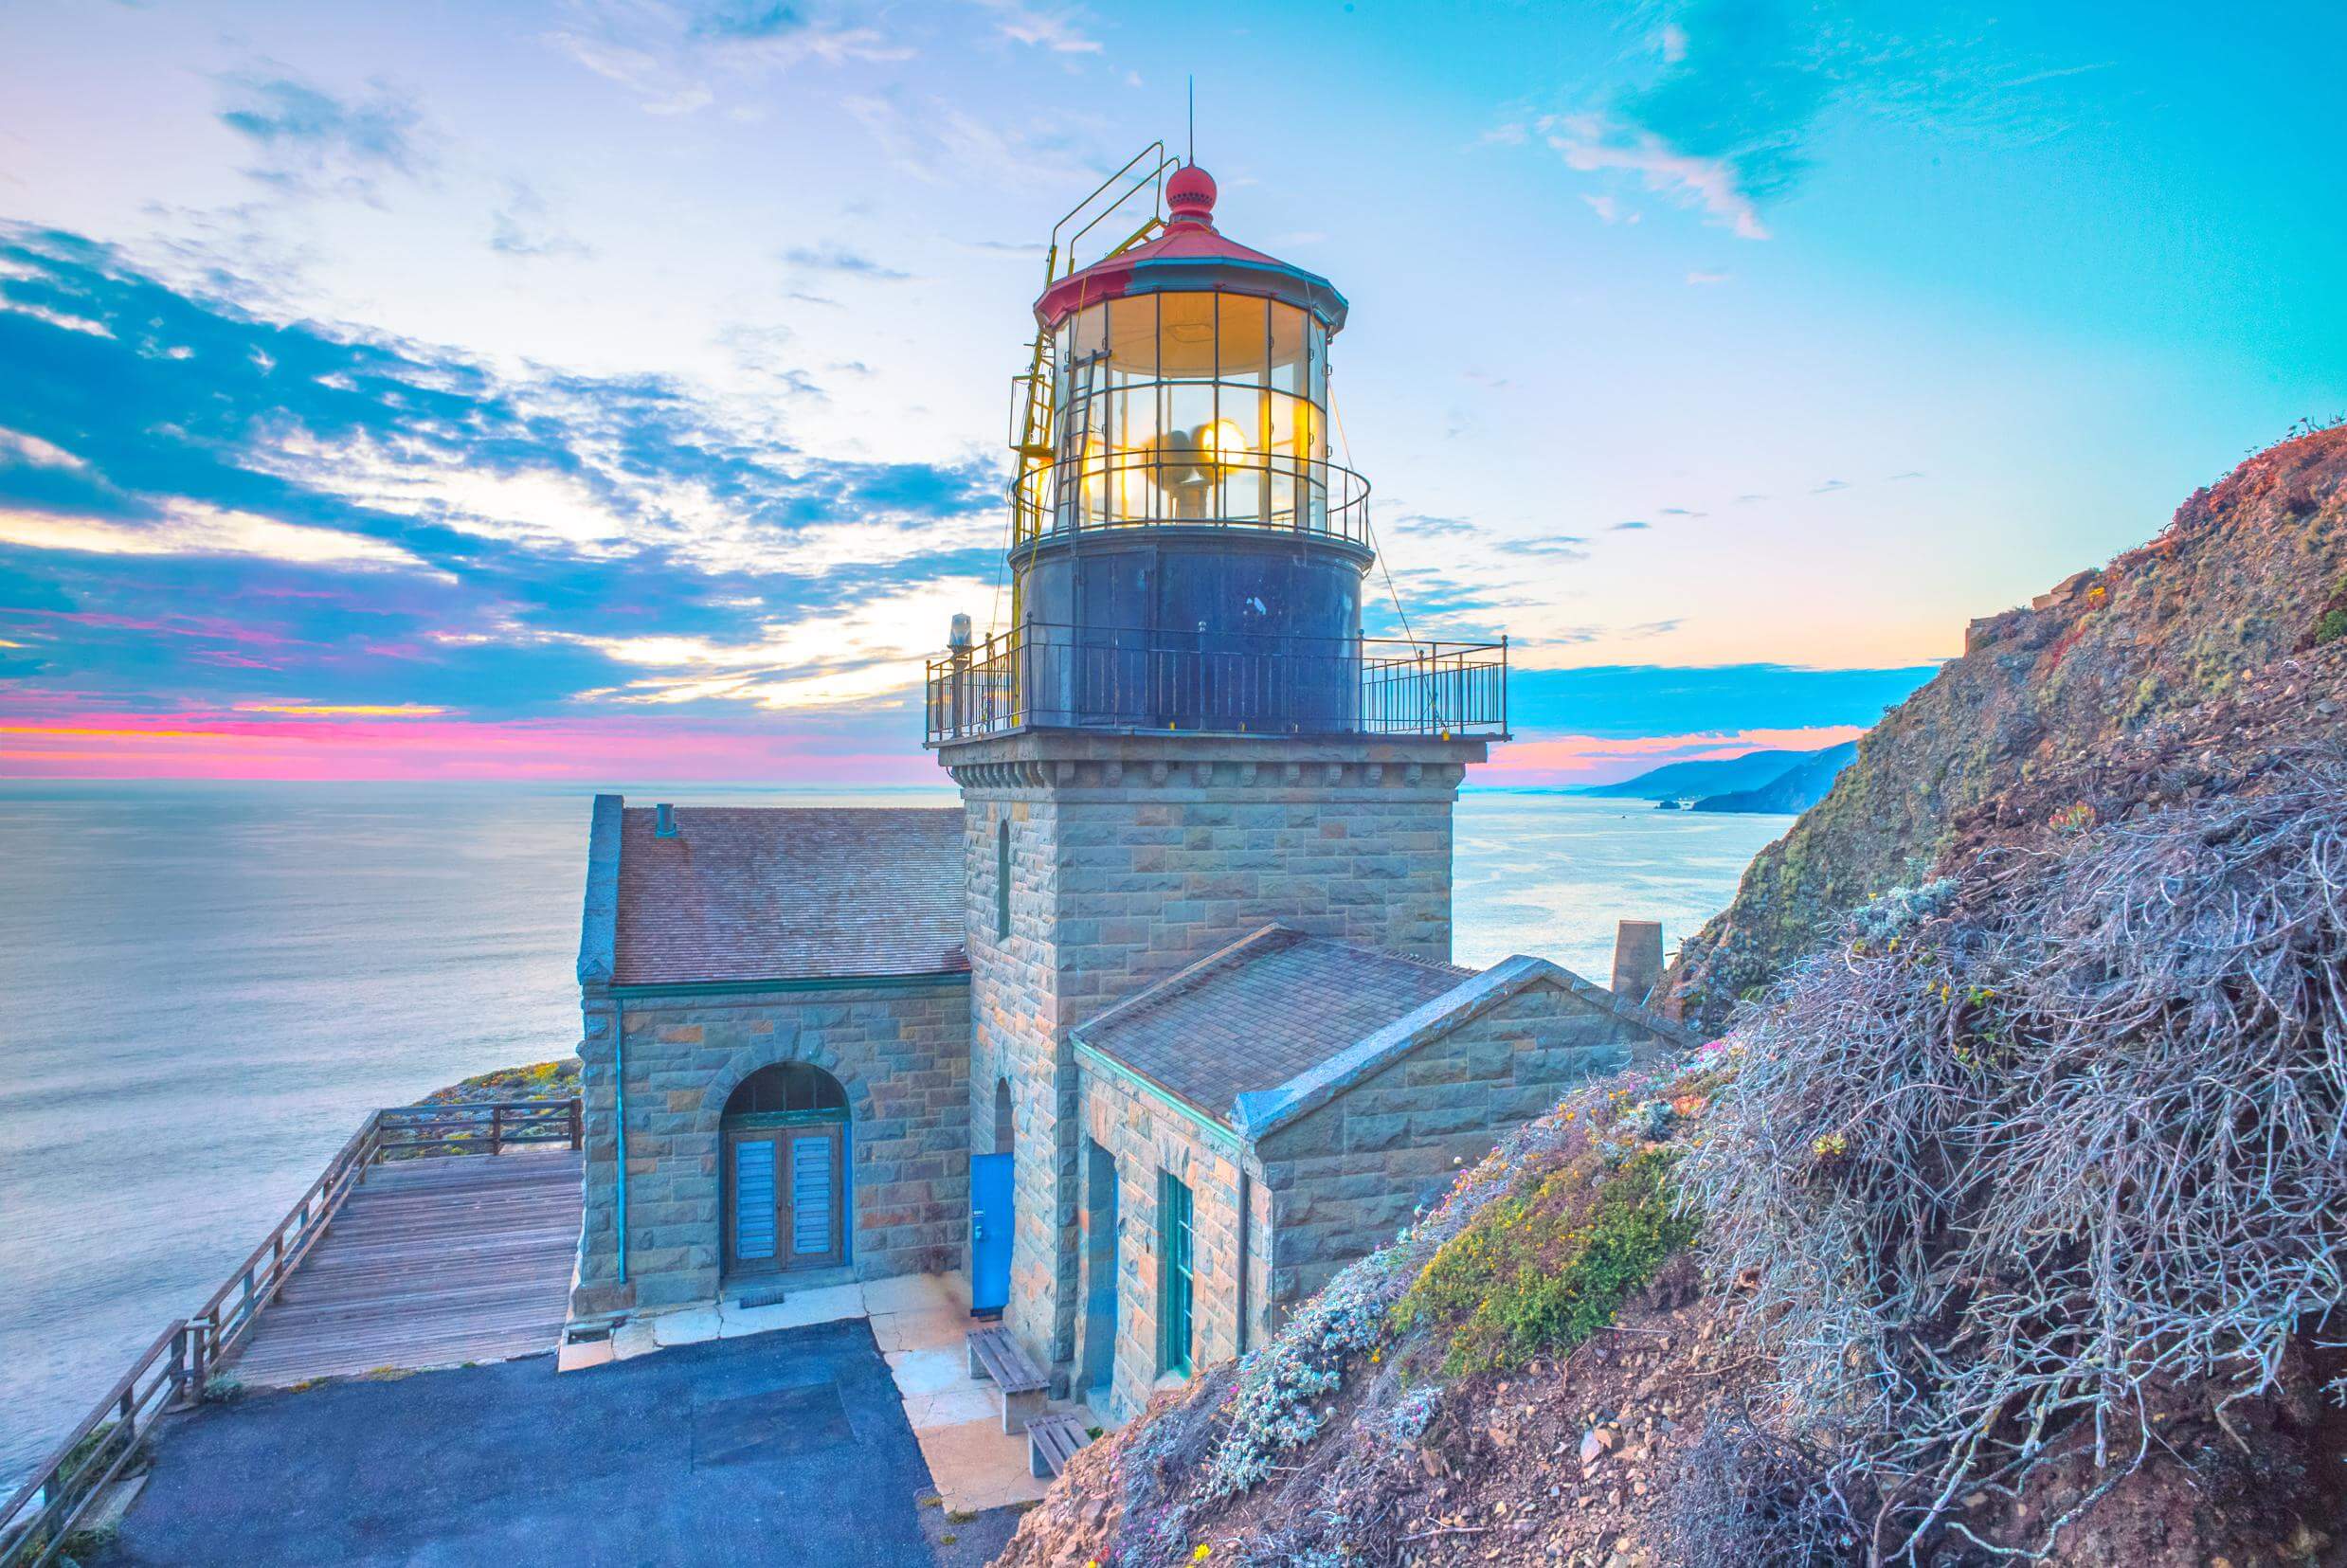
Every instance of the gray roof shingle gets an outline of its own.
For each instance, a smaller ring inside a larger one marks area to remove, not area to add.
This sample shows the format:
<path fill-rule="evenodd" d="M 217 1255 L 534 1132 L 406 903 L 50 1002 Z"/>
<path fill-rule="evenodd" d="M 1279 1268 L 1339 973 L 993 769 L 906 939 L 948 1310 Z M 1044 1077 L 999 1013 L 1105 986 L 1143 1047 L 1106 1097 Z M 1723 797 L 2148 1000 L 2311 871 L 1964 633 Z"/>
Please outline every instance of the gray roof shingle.
<path fill-rule="evenodd" d="M 1265 928 L 1120 1003 L 1074 1031 L 1080 1042 L 1130 1069 L 1227 1126 L 1238 1094 L 1276 1088 L 1471 979 L 1476 971 L 1315 937 L 1277 925 Z"/>
<path fill-rule="evenodd" d="M 930 974 L 967 970 L 961 809 L 689 807 L 676 808 L 677 837 L 659 838 L 651 808 L 625 808 L 622 820 L 611 981 L 618 985 Z"/>

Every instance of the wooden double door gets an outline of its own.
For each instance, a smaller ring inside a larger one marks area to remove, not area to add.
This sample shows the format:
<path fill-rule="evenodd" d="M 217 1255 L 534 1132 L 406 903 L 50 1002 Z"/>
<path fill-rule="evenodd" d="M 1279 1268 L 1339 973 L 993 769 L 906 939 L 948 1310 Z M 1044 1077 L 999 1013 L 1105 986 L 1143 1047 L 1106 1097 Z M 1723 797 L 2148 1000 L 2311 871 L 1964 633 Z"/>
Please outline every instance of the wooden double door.
<path fill-rule="evenodd" d="M 725 1271 L 730 1275 L 751 1275 L 835 1266 L 846 1261 L 844 1124 L 839 1121 L 797 1121 L 783 1125 L 727 1126 L 724 1133 Z"/>

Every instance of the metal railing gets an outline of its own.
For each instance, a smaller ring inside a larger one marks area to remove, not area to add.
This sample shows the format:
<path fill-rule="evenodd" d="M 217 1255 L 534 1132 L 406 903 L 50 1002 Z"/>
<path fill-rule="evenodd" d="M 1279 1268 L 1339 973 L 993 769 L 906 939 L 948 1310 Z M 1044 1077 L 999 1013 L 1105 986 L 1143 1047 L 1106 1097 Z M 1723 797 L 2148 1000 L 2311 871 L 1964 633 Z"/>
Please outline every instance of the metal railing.
<path fill-rule="evenodd" d="M 1033 623 L 928 662 L 925 739 L 931 746 L 1031 728 L 1311 735 L 1498 738 L 1507 735 L 1507 642 L 1444 643 L 1413 640 L 1103 629 Z"/>
<path fill-rule="evenodd" d="M 372 1111 L 283 1218 L 192 1318 L 174 1321 L 99 1403 L 0 1508 L 0 1568 L 36 1568 L 52 1561 L 165 1413 L 199 1403 L 211 1373 L 240 1345 L 370 1166 L 382 1161 L 437 1154 L 498 1154 L 506 1145 L 582 1142 L 581 1103 L 576 1096 L 559 1100 L 505 1101 L 396 1108 Z"/>
<path fill-rule="evenodd" d="M 1363 476 L 1331 460 L 1258 452 L 1237 453 L 1207 461 L 1144 449 L 1034 462 L 1011 481 L 1008 493 L 1013 514 L 1013 548 L 1092 530 L 1157 526 L 1234 528 L 1302 534 L 1374 549 L 1369 514 L 1370 483 Z"/>

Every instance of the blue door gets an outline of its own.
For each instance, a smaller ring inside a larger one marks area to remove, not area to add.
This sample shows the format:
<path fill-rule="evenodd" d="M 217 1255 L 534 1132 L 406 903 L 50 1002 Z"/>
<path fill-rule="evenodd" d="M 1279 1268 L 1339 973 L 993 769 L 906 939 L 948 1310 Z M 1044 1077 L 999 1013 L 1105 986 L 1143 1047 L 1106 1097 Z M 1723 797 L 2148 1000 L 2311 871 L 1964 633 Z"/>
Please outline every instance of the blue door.
<path fill-rule="evenodd" d="M 1000 1311 L 1008 1299 L 1014 1213 L 1012 1154 L 973 1155 L 970 1162 L 972 1264 L 972 1313 Z"/>

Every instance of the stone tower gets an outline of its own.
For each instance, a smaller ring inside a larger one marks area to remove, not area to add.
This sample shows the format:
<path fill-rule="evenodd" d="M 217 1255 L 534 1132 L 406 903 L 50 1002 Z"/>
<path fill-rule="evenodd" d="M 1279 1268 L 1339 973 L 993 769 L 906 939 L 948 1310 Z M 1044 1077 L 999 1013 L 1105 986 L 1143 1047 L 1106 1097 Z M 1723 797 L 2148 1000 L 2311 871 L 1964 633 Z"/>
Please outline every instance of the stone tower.
<path fill-rule="evenodd" d="M 1451 958 L 1453 807 L 1466 767 L 1506 732 L 1505 646 L 1365 641 L 1360 625 L 1363 577 L 1374 562 L 1364 481 L 1327 456 L 1327 343 L 1345 322 L 1345 303 L 1327 280 L 1231 242 L 1213 225 L 1214 182 L 1192 165 L 1165 182 L 1166 222 L 1092 265 L 1053 277 L 1035 308 L 1039 331 L 1011 490 L 1010 625 L 975 645 L 962 625 L 928 680 L 928 737 L 964 799 L 973 1031 L 970 1086 L 974 1153 L 1010 1153 L 1015 1206 L 1005 1324 L 1038 1361 L 1067 1367 L 1077 1316 L 1080 1123 L 1070 1030 L 1135 990 L 1269 923 L 1442 963 Z"/>

